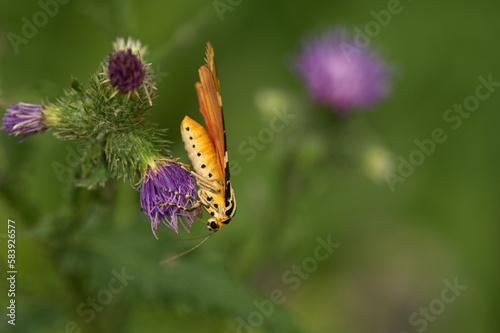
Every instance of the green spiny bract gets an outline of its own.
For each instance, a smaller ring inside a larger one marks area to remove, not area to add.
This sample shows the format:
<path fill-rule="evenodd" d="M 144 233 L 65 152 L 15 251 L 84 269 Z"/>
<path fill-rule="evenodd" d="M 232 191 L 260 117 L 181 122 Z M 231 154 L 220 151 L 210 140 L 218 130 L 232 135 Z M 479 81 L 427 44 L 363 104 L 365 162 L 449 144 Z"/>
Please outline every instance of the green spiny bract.
<path fill-rule="evenodd" d="M 151 107 L 150 101 L 155 98 L 155 88 L 147 91 L 148 85 L 135 90 L 133 94 L 124 94 L 116 90 L 105 77 L 107 68 L 106 61 L 101 66 L 101 72 L 93 74 L 90 78 L 87 85 L 82 85 L 77 79 L 73 79 L 71 86 L 57 102 L 50 105 L 49 112 L 47 116 L 47 125 L 55 130 L 54 134 L 58 139 L 78 142 L 81 156 L 79 170 L 75 172 L 75 179 L 78 185 L 91 188 L 99 185 L 103 185 L 109 176 L 132 183 L 138 181 L 142 173 L 147 167 L 148 161 L 169 155 L 168 142 L 165 138 L 166 131 L 157 129 L 155 125 L 150 123 L 147 118 Z M 152 88 L 154 82 L 147 82 Z"/>

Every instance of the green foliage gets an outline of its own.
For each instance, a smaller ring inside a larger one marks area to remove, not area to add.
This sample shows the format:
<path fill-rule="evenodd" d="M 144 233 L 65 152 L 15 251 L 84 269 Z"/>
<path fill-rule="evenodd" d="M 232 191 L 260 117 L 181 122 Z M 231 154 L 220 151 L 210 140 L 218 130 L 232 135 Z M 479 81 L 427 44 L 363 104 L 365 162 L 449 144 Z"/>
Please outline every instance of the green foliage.
<path fill-rule="evenodd" d="M 166 131 L 159 129 L 148 120 L 150 105 L 146 94 L 142 89 L 137 89 L 137 94 L 123 94 L 116 91 L 105 80 L 107 74 L 98 73 L 90 77 L 87 87 L 82 86 L 76 78 L 72 80 L 70 89 L 65 90 L 65 95 L 57 100 L 55 104 L 49 106 L 51 118 L 50 126 L 55 130 L 54 134 L 58 139 L 74 141 L 80 144 L 81 162 L 81 170 L 77 172 L 76 179 L 78 185 L 90 188 L 104 184 L 108 176 L 123 180 L 130 183 L 137 181 L 146 167 L 148 162 L 154 159 L 167 156 L 169 152 L 167 148 L 168 144 L 165 138 Z M 107 164 L 108 170 L 104 168 Z"/>
<path fill-rule="evenodd" d="M 498 1 L 400 1 L 403 10 L 377 32 L 374 15 L 385 21 L 384 11 L 398 1 L 317 2 L 255 1 L 217 1 L 218 13 L 211 1 L 87 1 L 60 3 L 59 12 L 15 53 L 5 34 L 22 34 L 23 16 L 30 20 L 41 8 L 38 2 L 4 1 L 0 17 L 3 32 L 0 67 L 0 105 L 4 111 L 10 103 L 56 101 L 72 74 L 80 77 L 62 98 L 75 105 L 65 112 L 82 112 L 92 89 L 92 83 L 106 77 L 90 76 L 117 35 L 134 36 L 148 43 L 155 69 L 158 91 L 151 109 L 134 96 L 114 96 L 134 110 L 149 108 L 150 120 L 172 130 L 168 133 L 173 154 L 187 162 L 177 126 L 186 114 L 202 122 L 193 85 L 207 39 L 214 45 L 223 98 L 228 147 L 238 211 L 233 221 L 197 250 L 165 266 L 158 263 L 197 244 L 198 240 L 181 240 L 205 235 L 206 227 L 196 220 L 190 234 L 159 227 L 157 241 L 152 234 L 148 218 L 140 211 L 139 194 L 126 182 L 112 180 L 109 163 L 125 157 L 126 144 L 120 143 L 109 160 L 106 146 L 108 140 L 119 141 L 118 132 L 103 131 L 90 145 L 70 127 L 64 142 L 46 132 L 22 141 L 0 132 L 0 266 L 5 273 L 7 219 L 16 220 L 18 272 L 16 300 L 18 320 L 15 327 L 6 323 L 7 279 L 0 279 L 0 303 L 3 308 L 0 332 L 125 332 L 238 332 L 239 318 L 246 319 L 257 310 L 253 302 L 263 303 L 274 289 L 282 289 L 287 299 L 253 328 L 253 333 L 284 332 L 417 332 L 421 326 L 411 326 L 408 317 L 431 304 L 438 310 L 445 279 L 468 285 L 466 290 L 429 322 L 424 333 L 499 332 L 498 310 L 500 270 L 495 256 L 499 250 L 498 167 L 500 160 L 498 125 L 500 121 L 500 89 L 496 90 L 454 131 L 442 119 L 444 112 L 474 93 L 478 75 L 500 81 L 498 61 L 500 46 L 491 35 L 500 29 Z M 371 32 L 369 43 L 399 70 L 392 97 L 372 112 L 336 119 L 328 108 L 312 105 L 288 65 L 301 40 L 323 27 L 341 25 Z M 417 148 L 413 140 L 425 138 L 437 127 L 445 129 L 448 138 L 392 193 L 376 167 L 389 161 L 397 168 L 398 156 L 406 157 Z M 282 103 L 296 118 L 272 137 L 268 136 L 274 113 L 262 114 L 258 101 L 260 91 L 285 92 Z M 75 310 L 89 299 L 104 299 L 115 268 L 136 276 L 89 320 Z M 318 238 L 329 236 L 342 246 L 295 284 L 286 283 L 282 276 L 312 261 Z M 86 187 L 106 182 L 106 186 L 88 190 L 57 178 L 51 163 L 66 163 L 69 146 L 86 162 L 74 167 L 76 183 Z M 163 132 L 152 128 L 144 154 L 153 154 L 165 148 Z M 101 89 L 103 100 L 110 97 L 114 91 Z M 122 140 L 138 140 L 123 130 Z M 123 171 L 138 176 L 130 165 Z M 98 118 L 84 120 L 99 125 Z"/>

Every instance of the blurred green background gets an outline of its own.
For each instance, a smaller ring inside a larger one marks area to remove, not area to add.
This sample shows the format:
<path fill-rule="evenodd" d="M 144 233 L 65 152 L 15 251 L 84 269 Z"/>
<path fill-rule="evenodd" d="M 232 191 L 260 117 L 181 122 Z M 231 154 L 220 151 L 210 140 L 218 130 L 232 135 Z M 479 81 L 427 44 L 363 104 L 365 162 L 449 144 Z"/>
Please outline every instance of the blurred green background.
<path fill-rule="evenodd" d="M 175 240 L 207 234 L 203 224 L 195 222 L 190 232 L 177 235 L 165 227 L 158 230 L 159 241 L 152 235 L 148 218 L 139 210 L 139 194 L 128 184 L 110 181 L 105 188 L 91 191 L 73 187 L 68 176 L 60 183 L 52 166 L 54 162 L 66 164 L 78 146 L 55 139 L 48 131 L 18 144 L 19 138 L 0 133 L 0 292 L 1 332 L 373 332 L 498 332 L 499 226 L 498 186 L 500 93 L 495 90 L 455 131 L 443 119 L 444 112 L 475 93 L 479 76 L 500 82 L 498 1 L 401 1 L 402 10 L 372 37 L 370 45 L 398 70 L 391 97 L 372 111 L 338 118 L 328 108 L 312 104 L 300 80 L 290 70 L 290 62 L 299 50 L 301 39 L 333 26 L 345 26 L 349 32 L 375 20 L 371 13 L 386 9 L 390 1 L 311 1 L 303 2 L 250 0 L 190 1 L 69 1 L 15 52 L 8 38 L 9 31 L 22 36 L 23 17 L 30 19 L 43 8 L 36 2 L 2 0 L 0 8 L 0 100 L 2 111 L 11 103 L 53 101 L 69 86 L 72 75 L 84 82 L 111 50 L 111 44 L 118 36 L 138 38 L 149 47 L 149 60 L 158 76 L 159 96 L 152 111 L 152 120 L 169 130 L 173 154 L 187 161 L 178 127 L 186 113 L 200 121 L 194 86 L 207 39 L 214 45 L 224 102 L 229 155 L 233 163 L 233 183 L 239 207 L 234 221 L 197 250 L 166 266 L 158 262 L 199 242 Z M 406 159 L 418 148 L 413 141 L 428 139 L 435 128 L 442 128 L 448 138 L 392 192 L 384 177 L 386 170 L 397 172 L 400 156 Z M 7 219 L 16 221 L 16 327 L 7 324 Z M 250 153 L 251 140 L 268 127 L 274 114 L 285 110 L 294 117 L 285 128 Z M 329 255 L 317 246 L 330 241 L 338 245 Z M 449 284 L 464 286 L 452 293 Z M 227 10 L 219 15 L 214 4 Z"/>

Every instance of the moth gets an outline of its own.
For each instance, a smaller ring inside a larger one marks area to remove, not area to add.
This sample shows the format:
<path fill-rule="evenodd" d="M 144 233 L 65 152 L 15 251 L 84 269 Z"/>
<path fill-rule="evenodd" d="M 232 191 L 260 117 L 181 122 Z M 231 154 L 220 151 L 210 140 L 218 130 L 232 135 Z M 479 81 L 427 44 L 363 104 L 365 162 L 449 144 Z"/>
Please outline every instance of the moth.
<path fill-rule="evenodd" d="M 198 193 L 200 203 L 212 217 L 208 219 L 207 226 L 210 231 L 217 231 L 225 224 L 229 223 L 236 213 L 236 203 L 234 191 L 231 185 L 227 148 L 220 87 L 214 59 L 214 50 L 211 44 L 207 42 L 205 58 L 206 64 L 199 68 L 200 81 L 195 84 L 200 110 L 205 122 L 208 131 L 196 121 L 187 116 L 183 120 L 181 124 L 181 134 L 184 145 L 193 169 L 192 173 L 195 177 L 199 188 Z"/>

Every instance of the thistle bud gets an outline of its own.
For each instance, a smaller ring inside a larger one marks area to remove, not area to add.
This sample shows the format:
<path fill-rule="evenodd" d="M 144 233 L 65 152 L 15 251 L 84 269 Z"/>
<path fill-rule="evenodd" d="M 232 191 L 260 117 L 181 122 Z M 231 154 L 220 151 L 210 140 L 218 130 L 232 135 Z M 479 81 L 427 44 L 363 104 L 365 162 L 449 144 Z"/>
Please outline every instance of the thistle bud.
<path fill-rule="evenodd" d="M 43 111 L 45 107 L 41 105 L 29 103 L 17 103 L 10 106 L 4 116 L 2 122 L 2 129 L 6 131 L 11 135 L 19 135 L 26 137 L 43 132 L 48 129 L 44 121 L 45 117 Z"/>

